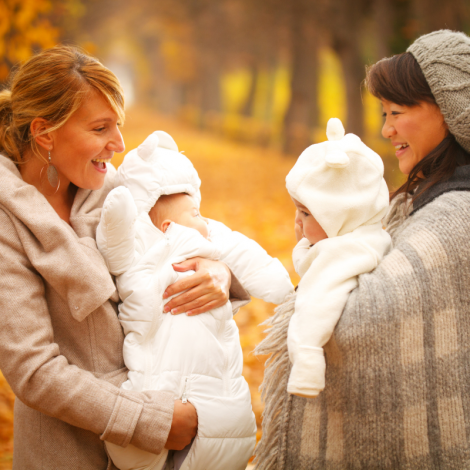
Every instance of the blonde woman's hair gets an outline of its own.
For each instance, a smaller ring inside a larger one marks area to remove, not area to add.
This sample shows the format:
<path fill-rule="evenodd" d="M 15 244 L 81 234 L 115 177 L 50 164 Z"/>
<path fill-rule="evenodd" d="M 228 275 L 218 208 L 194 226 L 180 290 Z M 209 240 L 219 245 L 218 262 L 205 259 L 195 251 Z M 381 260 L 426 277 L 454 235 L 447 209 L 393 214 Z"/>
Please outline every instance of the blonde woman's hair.
<path fill-rule="evenodd" d="M 57 46 L 56 47 L 42 51 L 18 67 L 10 78 L 10 88 L 0 92 L 0 152 L 18 164 L 24 161 L 25 152 L 30 149 L 35 154 L 41 158 L 35 139 L 31 134 L 30 126 L 33 120 L 39 117 L 44 119 L 53 126 L 42 132 L 47 133 L 57 129 L 64 125 L 74 112 L 78 110 L 90 91 L 96 90 L 105 98 L 116 113 L 121 123 L 124 121 L 124 98 L 123 91 L 117 77 L 97 60 L 75 46 Z"/>

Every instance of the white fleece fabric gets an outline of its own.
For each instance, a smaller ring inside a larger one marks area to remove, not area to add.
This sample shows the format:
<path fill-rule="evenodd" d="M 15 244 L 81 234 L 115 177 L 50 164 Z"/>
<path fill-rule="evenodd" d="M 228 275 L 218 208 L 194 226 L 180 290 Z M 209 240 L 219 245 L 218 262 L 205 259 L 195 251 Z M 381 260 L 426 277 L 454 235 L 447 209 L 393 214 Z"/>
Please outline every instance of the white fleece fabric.
<path fill-rule="evenodd" d="M 139 178 L 137 165 L 148 176 L 151 170 L 159 179 L 152 187 L 153 193 L 170 194 L 186 182 L 181 176 L 171 174 L 166 181 L 156 167 L 163 164 L 167 168 L 171 168 L 173 154 L 157 150 L 158 155 L 149 171 L 148 160 L 139 161 L 137 151 L 126 157 L 120 168 L 122 183 L 131 166 L 133 178 L 126 178 L 127 187 L 121 186 L 114 189 L 106 198 L 97 232 L 97 243 L 112 274 L 116 275 L 117 286 L 122 302 L 119 307 L 119 317 L 125 333 L 123 354 L 125 363 L 129 370 L 128 379 L 122 386 L 126 390 L 164 390 L 173 392 L 176 399 L 188 400 L 196 407 L 198 415 L 198 433 L 180 470 L 194 470 L 245 469 L 256 443 L 256 427 L 248 385 L 242 375 L 243 359 L 237 326 L 233 318 L 232 305 L 229 301 L 223 306 L 201 315 L 193 316 L 164 314 L 163 292 L 171 284 L 194 272 L 176 273 L 171 265 L 196 256 L 225 262 L 250 295 L 275 303 L 281 303 L 294 290 L 287 272 L 278 260 L 272 258 L 255 242 L 215 221 L 209 221 L 210 240 L 206 240 L 198 231 L 172 223 L 164 234 L 152 224 L 142 197 L 140 209 L 133 196 L 145 194 L 143 189 L 135 187 L 149 179 Z M 122 470 L 159 470 L 164 467 L 167 457 L 167 450 L 156 456 L 130 445 L 124 448 L 106 442 L 108 451 L 115 465 Z M 200 188 L 196 183 L 193 194 L 198 194 Z M 165 192 L 160 191 L 159 186 L 165 188 Z"/>
<path fill-rule="evenodd" d="M 381 222 L 389 206 L 389 192 L 383 176 L 383 162 L 378 155 L 361 142 L 360 138 L 352 134 L 344 135 L 344 129 L 339 119 L 330 119 L 327 128 L 328 142 L 312 145 L 303 152 L 286 179 L 286 186 L 291 196 L 306 206 L 329 237 L 311 246 L 306 237 L 299 241 L 293 252 L 294 266 L 301 279 L 298 287 L 295 308 L 288 330 L 288 347 L 292 368 L 288 383 L 288 393 L 313 398 L 325 388 L 325 362 L 323 347 L 329 340 L 345 306 L 349 294 L 358 284 L 358 275 L 373 271 L 390 247 L 390 236 L 383 230 Z"/>

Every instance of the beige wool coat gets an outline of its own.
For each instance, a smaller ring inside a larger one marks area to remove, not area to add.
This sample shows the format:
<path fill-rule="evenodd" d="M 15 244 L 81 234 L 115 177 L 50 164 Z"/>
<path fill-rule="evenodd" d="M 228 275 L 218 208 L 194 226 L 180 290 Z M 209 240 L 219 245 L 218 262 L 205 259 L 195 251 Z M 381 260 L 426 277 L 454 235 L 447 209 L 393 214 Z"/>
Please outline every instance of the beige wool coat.
<path fill-rule="evenodd" d="M 102 470 L 115 468 L 105 453 L 104 440 L 123 446 L 130 444 L 154 453 L 161 452 L 167 439 L 172 421 L 174 398 L 170 393 L 153 391 L 131 392 L 121 390 L 119 386 L 127 378 L 122 356 L 123 334 L 117 315 L 118 296 L 112 279 L 96 246 L 95 233 L 104 199 L 111 188 L 114 171 L 110 170 L 103 188 L 97 191 L 78 189 L 70 217 L 71 226 L 62 221 L 43 196 L 32 186 L 23 181 L 15 165 L 0 154 L 0 368 L 16 396 L 14 422 L 14 470 Z"/>

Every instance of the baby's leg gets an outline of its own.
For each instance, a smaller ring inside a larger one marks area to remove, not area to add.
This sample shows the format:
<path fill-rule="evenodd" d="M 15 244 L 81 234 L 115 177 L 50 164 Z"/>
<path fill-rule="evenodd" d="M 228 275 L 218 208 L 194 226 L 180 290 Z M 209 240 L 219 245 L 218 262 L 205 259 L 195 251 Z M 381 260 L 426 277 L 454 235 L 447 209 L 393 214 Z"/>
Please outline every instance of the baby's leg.
<path fill-rule="evenodd" d="M 192 444 L 192 441 L 190 444 L 186 446 L 183 450 L 179 451 L 175 451 L 173 456 L 174 464 L 174 470 L 179 470 L 188 454 Z"/>

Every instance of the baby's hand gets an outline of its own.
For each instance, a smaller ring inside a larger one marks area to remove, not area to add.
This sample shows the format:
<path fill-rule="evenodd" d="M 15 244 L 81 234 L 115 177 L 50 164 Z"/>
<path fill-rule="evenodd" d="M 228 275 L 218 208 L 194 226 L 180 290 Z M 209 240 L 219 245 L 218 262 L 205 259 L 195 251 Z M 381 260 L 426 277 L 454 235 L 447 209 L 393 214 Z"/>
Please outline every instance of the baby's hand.
<path fill-rule="evenodd" d="M 299 224 L 295 223 L 295 227 L 294 227 L 296 239 L 298 243 L 304 236 L 303 235 L 303 230 L 300 226 Z M 296 213 L 296 221 L 297 219 L 297 211 Z"/>

